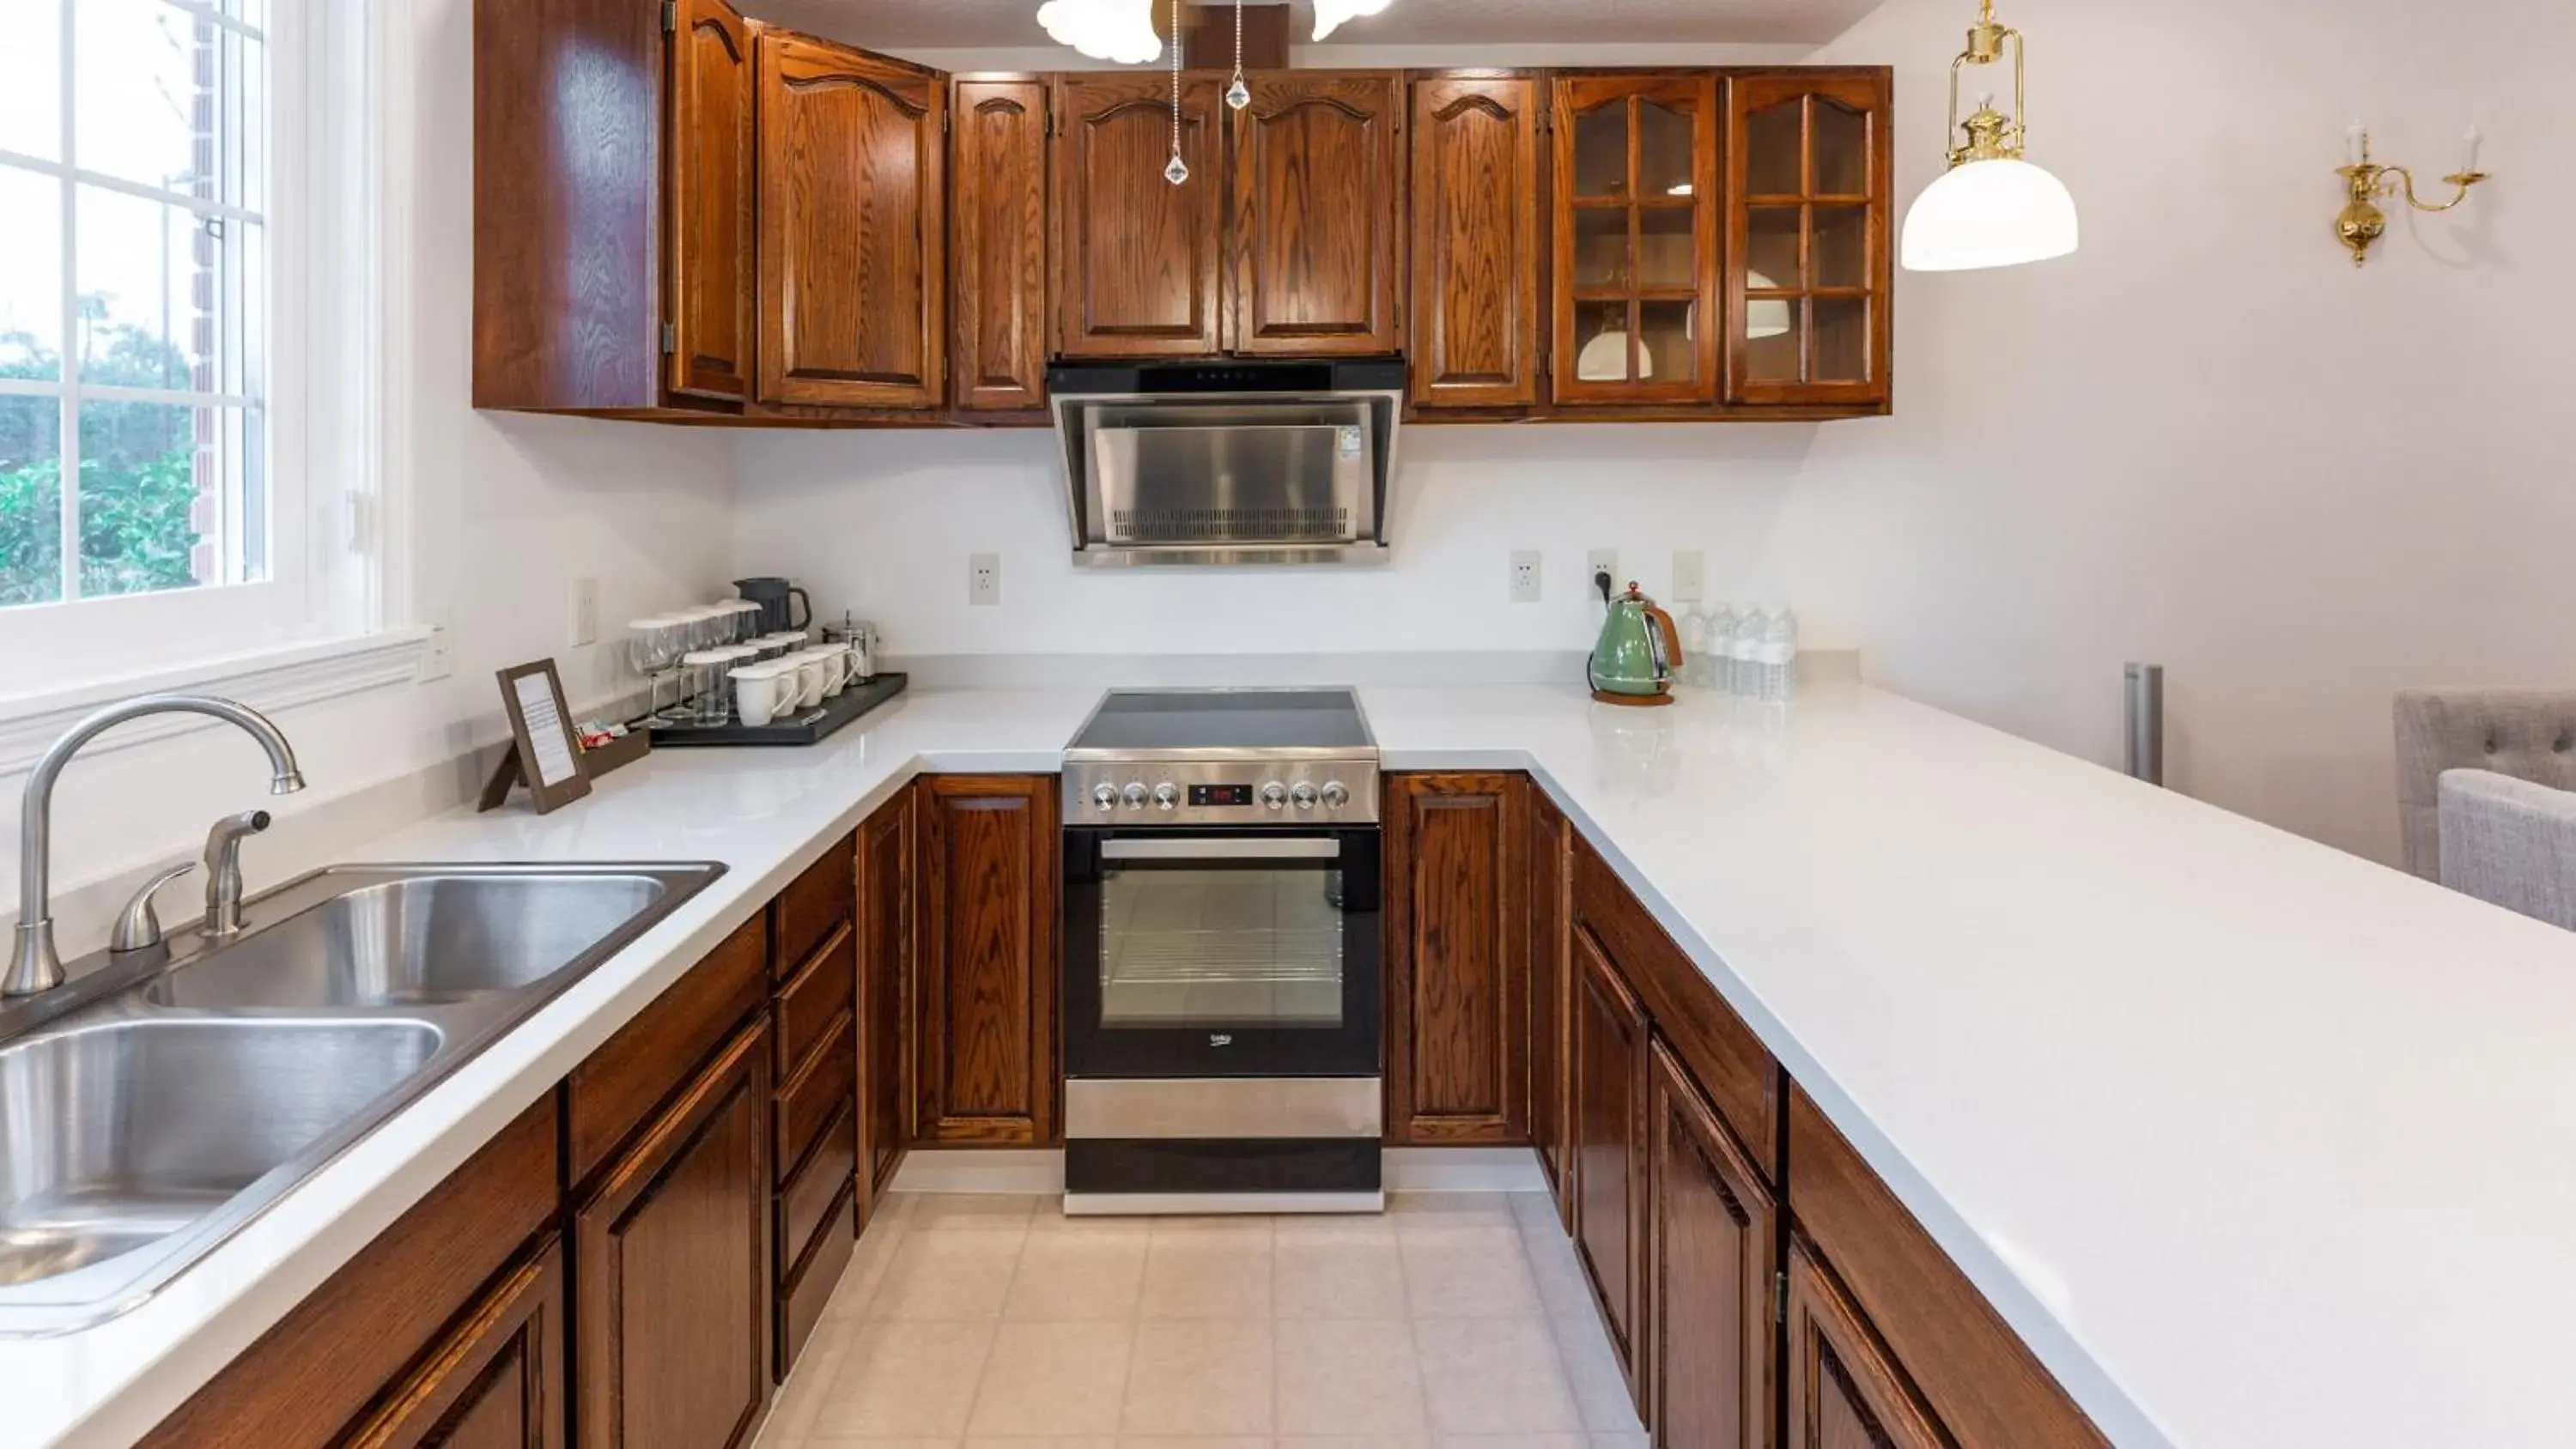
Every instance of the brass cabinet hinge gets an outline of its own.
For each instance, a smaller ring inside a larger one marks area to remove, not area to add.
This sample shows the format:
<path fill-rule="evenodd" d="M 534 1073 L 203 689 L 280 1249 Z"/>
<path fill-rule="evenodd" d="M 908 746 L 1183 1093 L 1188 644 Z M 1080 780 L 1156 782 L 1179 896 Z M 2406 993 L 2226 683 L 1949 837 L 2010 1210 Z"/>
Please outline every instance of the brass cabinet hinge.
<path fill-rule="evenodd" d="M 1788 1281 L 1785 1271 L 1775 1272 L 1774 1293 L 1774 1317 L 1775 1323 L 1785 1324 L 1788 1292 Z"/>
<path fill-rule="evenodd" d="M 666 321 L 661 327 L 660 346 L 663 355 L 667 356 L 676 354 L 678 337 L 676 323 Z"/>
<path fill-rule="evenodd" d="M 667 35 L 675 34 L 677 27 L 677 0 L 663 0 L 661 7 L 661 24 L 663 32 Z"/>

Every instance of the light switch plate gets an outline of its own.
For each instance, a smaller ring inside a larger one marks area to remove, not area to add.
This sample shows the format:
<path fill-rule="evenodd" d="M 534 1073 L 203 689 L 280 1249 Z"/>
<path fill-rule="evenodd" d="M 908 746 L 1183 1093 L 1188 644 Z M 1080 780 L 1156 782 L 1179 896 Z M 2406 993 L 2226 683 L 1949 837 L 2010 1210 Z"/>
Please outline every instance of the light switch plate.
<path fill-rule="evenodd" d="M 418 666 L 418 681 L 424 683 L 438 681 L 449 677 L 453 671 L 452 645 L 449 630 L 443 626 L 432 626 L 424 643 Z"/>
<path fill-rule="evenodd" d="M 1676 550 L 1672 559 L 1671 589 L 1673 601 L 1679 603 L 1697 603 L 1705 598 L 1705 554 L 1698 550 Z"/>
<path fill-rule="evenodd" d="M 969 606 L 995 606 L 1000 602 L 999 555 L 992 553 L 980 553 L 969 556 Z"/>
<path fill-rule="evenodd" d="M 1541 574 L 1542 570 L 1542 553 L 1536 550 L 1514 551 L 1510 557 L 1510 600 L 1515 603 L 1536 603 L 1542 600 Z"/>
<path fill-rule="evenodd" d="M 599 635 L 599 586 L 596 578 L 586 577 L 574 580 L 571 611 L 570 646 L 581 647 L 595 643 Z"/>

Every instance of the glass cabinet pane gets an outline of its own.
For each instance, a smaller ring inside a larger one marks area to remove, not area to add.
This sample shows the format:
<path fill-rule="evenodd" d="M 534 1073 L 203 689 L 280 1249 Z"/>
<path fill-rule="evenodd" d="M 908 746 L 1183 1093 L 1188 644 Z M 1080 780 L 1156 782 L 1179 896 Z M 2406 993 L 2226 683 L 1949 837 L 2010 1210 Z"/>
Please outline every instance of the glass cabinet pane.
<path fill-rule="evenodd" d="M 1640 209 L 1637 267 L 1639 285 L 1646 287 L 1689 287 L 1696 283 L 1696 210 L 1685 207 L 1660 207 Z"/>
<path fill-rule="evenodd" d="M 1794 99 L 1751 114 L 1747 126 L 1747 191 L 1754 195 L 1798 195 L 1804 193 L 1803 160 L 1803 101 Z"/>
<path fill-rule="evenodd" d="M 1692 196 L 1695 184 L 1694 127 L 1691 115 L 1651 101 L 1641 101 L 1637 108 L 1639 152 L 1639 191 L 1644 198 Z"/>
<path fill-rule="evenodd" d="M 1654 301 L 1640 304 L 1640 337 L 1643 353 L 1644 379 L 1659 383 L 1687 383 L 1697 379 L 1695 303 L 1687 301 Z"/>
<path fill-rule="evenodd" d="M 1870 123 L 1868 115 L 1854 111 L 1836 101 L 1819 96 L 1813 106 L 1814 196 L 1865 196 L 1870 194 Z"/>
<path fill-rule="evenodd" d="M 1800 230 L 1803 208 L 1797 206 L 1753 207 L 1747 211 L 1746 286 L 1752 290 L 1797 289 L 1805 285 L 1800 260 Z"/>
<path fill-rule="evenodd" d="M 1819 288 L 1866 288 L 1869 284 L 1869 212 L 1865 206 L 1818 206 L 1812 209 L 1814 285 Z"/>
<path fill-rule="evenodd" d="M 1747 306 L 1743 377 L 1746 382 L 1772 384 L 1800 382 L 1804 339 L 1804 303 L 1794 299 L 1756 300 Z"/>
<path fill-rule="evenodd" d="M 1632 366 L 1627 302 L 1579 304 L 1576 309 L 1576 379 L 1588 383 L 1619 383 L 1632 379 Z"/>
<path fill-rule="evenodd" d="M 1588 207 L 1575 210 L 1573 274 L 1576 285 L 1584 287 L 1625 287 L 1629 281 L 1628 250 L 1628 209 L 1623 207 Z"/>
<path fill-rule="evenodd" d="M 1608 104 L 1576 118 L 1575 155 L 1575 194 L 1584 197 L 1626 197 L 1628 193 L 1628 127 L 1626 103 L 1622 101 Z"/>
<path fill-rule="evenodd" d="M 1826 298 L 1813 301 L 1815 340 L 1812 381 L 1849 383 L 1866 382 L 1871 378 L 1870 301 L 1863 298 Z"/>

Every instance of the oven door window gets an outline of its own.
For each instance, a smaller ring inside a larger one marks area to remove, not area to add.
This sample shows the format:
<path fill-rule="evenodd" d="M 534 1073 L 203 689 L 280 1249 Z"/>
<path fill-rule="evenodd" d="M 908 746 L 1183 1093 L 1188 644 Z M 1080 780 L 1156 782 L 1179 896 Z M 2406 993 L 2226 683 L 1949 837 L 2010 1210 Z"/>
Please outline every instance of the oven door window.
<path fill-rule="evenodd" d="M 1308 836 L 1128 835 L 1100 832 L 1068 851 L 1068 1067 L 1080 1074 L 1364 1074 L 1376 1070 L 1378 963 L 1378 855 L 1374 833 L 1354 831 Z"/>

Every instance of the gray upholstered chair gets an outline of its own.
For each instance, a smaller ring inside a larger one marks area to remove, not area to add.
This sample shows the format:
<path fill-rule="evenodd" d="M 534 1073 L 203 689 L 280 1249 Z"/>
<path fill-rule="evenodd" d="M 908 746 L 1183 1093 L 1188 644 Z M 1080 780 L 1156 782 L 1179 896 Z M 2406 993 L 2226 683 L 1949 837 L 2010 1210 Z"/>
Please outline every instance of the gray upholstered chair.
<path fill-rule="evenodd" d="M 2576 930 L 2576 794 L 2484 770 L 2458 769 L 2444 772 L 2437 783 L 2441 883 L 2454 890 L 2569 930 Z"/>
<path fill-rule="evenodd" d="M 2439 781 L 2444 772 L 2457 769 L 2484 770 L 2562 790 L 2576 789 L 2576 691 L 2453 689 L 2400 692 L 2394 703 L 2403 853 L 2405 868 L 2426 879 L 2441 880 Z"/>

